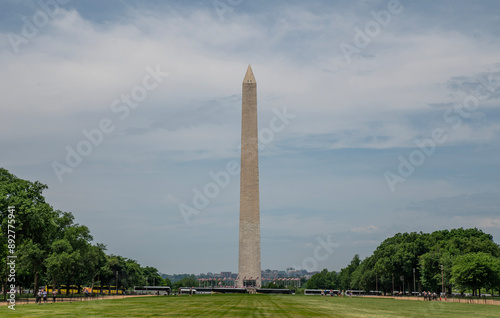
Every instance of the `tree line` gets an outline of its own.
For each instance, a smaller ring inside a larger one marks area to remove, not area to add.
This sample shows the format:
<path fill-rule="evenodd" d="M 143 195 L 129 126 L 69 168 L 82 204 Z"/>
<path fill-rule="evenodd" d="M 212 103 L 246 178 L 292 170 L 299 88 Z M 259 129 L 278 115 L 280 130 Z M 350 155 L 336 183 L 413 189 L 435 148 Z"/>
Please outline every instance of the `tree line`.
<path fill-rule="evenodd" d="M 15 285 L 36 290 L 43 285 L 59 286 L 64 285 L 90 286 L 117 285 L 128 289 L 138 285 L 173 285 L 168 278 L 163 279 L 154 267 L 143 267 L 135 260 L 117 255 L 108 255 L 104 244 L 95 243 L 87 226 L 76 223 L 73 214 L 55 209 L 44 200 L 43 193 L 47 185 L 18 178 L 0 167 L 0 259 L 5 265 L 9 254 L 8 231 L 9 220 L 7 211 L 9 206 L 15 206 L 15 238 L 16 270 Z M 418 291 L 433 291 L 460 292 L 471 291 L 478 295 L 481 289 L 500 291 L 500 246 L 494 242 L 492 236 L 477 229 L 466 229 L 460 228 L 429 233 L 399 233 L 383 241 L 370 256 L 362 260 L 356 254 L 349 265 L 337 272 L 325 270 L 312 276 L 307 283 L 306 288 L 377 290 L 390 294 L 393 290 Z M 193 274 L 175 282 L 174 288 L 181 286 L 198 286 Z M 0 279 L 6 293 L 7 277 L 0 274 Z"/>
<path fill-rule="evenodd" d="M 359 255 L 355 255 L 349 265 L 337 272 L 325 270 L 312 276 L 307 283 L 307 288 L 342 289 L 376 290 L 391 294 L 394 290 L 410 292 L 430 291 L 451 293 L 456 292 L 463 293 L 468 291 L 480 296 L 481 289 L 500 292 L 500 246 L 494 242 L 492 236 L 476 228 L 468 229 L 459 228 L 450 230 L 441 230 L 430 233 L 399 233 L 383 241 L 369 257 L 360 260 Z"/>
<path fill-rule="evenodd" d="M 67 289 L 71 285 L 91 287 L 98 285 L 103 286 L 118 285 L 124 288 L 130 288 L 137 285 L 166 285 L 170 283 L 168 279 L 164 280 L 159 274 L 156 268 L 147 266 L 143 267 L 135 260 L 117 255 L 107 255 L 105 244 L 93 243 L 93 239 L 87 226 L 76 223 L 72 213 L 57 210 L 47 203 L 42 193 L 48 187 L 44 184 L 21 179 L 8 172 L 6 169 L 0 168 L 0 211 L 1 215 L 0 234 L 0 258 L 5 265 L 9 254 L 8 234 L 8 224 L 15 225 L 15 242 L 16 266 L 15 285 L 21 287 L 37 290 L 41 286 L 48 285 L 54 288 L 65 284 Z M 14 219 L 16 223 L 9 222 L 7 211 L 9 206 L 15 206 Z M 6 293 L 7 275 L 0 275 Z"/>

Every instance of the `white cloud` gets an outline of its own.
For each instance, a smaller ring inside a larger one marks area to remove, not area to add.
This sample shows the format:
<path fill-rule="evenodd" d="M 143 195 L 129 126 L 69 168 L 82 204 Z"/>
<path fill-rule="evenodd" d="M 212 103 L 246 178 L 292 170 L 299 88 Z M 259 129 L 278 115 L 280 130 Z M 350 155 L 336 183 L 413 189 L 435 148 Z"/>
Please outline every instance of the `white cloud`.
<path fill-rule="evenodd" d="M 355 227 L 351 229 L 352 232 L 359 233 L 367 234 L 376 232 L 378 229 L 377 227 L 373 225 L 368 225 L 370 226 L 362 227 Z"/>
<path fill-rule="evenodd" d="M 96 232 L 96 236 L 125 254 L 132 252 L 102 226 L 94 213 L 106 211 L 106 218 L 126 216 L 125 222 L 137 223 L 144 212 L 150 220 L 160 220 L 169 226 L 157 228 L 172 242 L 184 229 L 176 204 L 190 201 L 193 187 L 203 186 L 208 181 L 208 171 L 223 169 L 228 159 L 239 157 L 241 81 L 247 66 L 251 62 L 258 84 L 260 128 L 266 127 L 275 109 L 286 109 L 297 116 L 261 153 L 262 228 L 271 240 L 286 241 L 285 236 L 294 233 L 293 244 L 304 244 L 318 233 L 340 232 L 366 236 L 358 242 L 373 242 L 373 237 L 389 233 L 394 229 L 423 230 L 448 225 L 444 219 L 437 226 L 430 220 L 419 220 L 411 209 L 403 210 L 412 202 L 426 202 L 424 213 L 438 212 L 444 203 L 433 198 L 453 198 L 462 193 L 498 192 L 496 182 L 484 178 L 483 165 L 487 164 L 491 178 L 495 177 L 498 148 L 487 146 L 495 143 L 500 132 L 494 113 L 498 107 L 497 97 L 482 101 L 477 112 L 458 129 L 453 129 L 442 120 L 443 111 L 462 101 L 467 92 L 459 88 L 475 77 L 499 72 L 499 36 L 482 25 L 483 16 L 470 17 L 479 24 L 474 34 L 439 25 L 429 26 L 425 21 L 434 21 L 427 10 L 421 15 L 410 5 L 347 65 L 338 45 L 353 38 L 353 25 L 364 26 L 372 10 L 380 10 L 385 3 L 356 5 L 315 3 L 311 6 L 267 4 L 255 7 L 246 1 L 221 21 L 210 4 L 200 8 L 173 6 L 152 8 L 146 3 L 113 19 L 97 22 L 91 19 L 92 15 L 67 7 L 14 55 L 0 49 L 0 83 L 3 99 L 0 121 L 0 146 L 3 164 L 14 173 L 29 179 L 50 183 L 49 195 L 55 207 L 72 211 Z M 456 149 L 463 162 L 456 160 L 443 149 L 438 149 L 394 194 L 390 192 L 383 177 L 384 170 L 397 170 L 398 154 L 407 155 L 416 137 L 429 136 L 433 129 L 442 126 L 448 129 L 447 149 Z M 65 161 L 66 146 L 74 147 L 83 138 L 82 129 L 94 129 L 105 116 L 112 119 L 117 128 L 59 185 L 49 165 L 55 160 Z M 110 108 L 112 101 L 141 83 L 147 65 L 158 65 L 170 76 L 122 121 Z M 237 217 L 238 194 L 236 178 L 234 188 L 228 189 L 192 224 L 196 227 L 232 227 Z M 489 215 L 477 221 L 455 218 L 453 225 L 473 225 L 496 230 L 498 221 Z M 483 146 L 484 161 L 460 147 L 470 144 Z M 471 196 L 469 208 L 477 210 L 474 203 L 485 198 Z M 219 237 L 213 237 L 222 248 L 231 248 Z M 343 258 L 350 259 L 355 251 L 344 251 Z M 223 250 L 214 261 L 224 264 Z M 461 174 L 442 171 L 454 166 Z M 9 42 L 2 42 L 1 49 L 11 50 Z M 438 17 L 452 24 L 450 14 Z M 165 260 L 165 271 L 176 263 Z M 7 31 L 0 29 L 0 37 L 5 38 Z M 199 234 L 212 238 L 206 229 Z M 449 105 L 436 110 L 436 104 Z"/>

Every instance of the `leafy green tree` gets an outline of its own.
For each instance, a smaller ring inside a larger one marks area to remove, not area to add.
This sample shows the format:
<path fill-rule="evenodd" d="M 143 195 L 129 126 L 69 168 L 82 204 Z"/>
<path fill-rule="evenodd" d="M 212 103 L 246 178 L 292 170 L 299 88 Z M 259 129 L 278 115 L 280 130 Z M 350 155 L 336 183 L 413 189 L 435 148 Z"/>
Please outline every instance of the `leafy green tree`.
<path fill-rule="evenodd" d="M 126 261 L 126 266 L 124 275 L 123 286 L 130 288 L 134 286 L 140 285 L 143 282 L 144 278 L 144 274 L 143 270 L 140 265 L 136 260 L 128 259 Z"/>
<path fill-rule="evenodd" d="M 482 288 L 487 288 L 487 289 L 495 287 L 500 283 L 500 260 L 490 254 L 479 252 L 477 253 L 466 253 L 468 254 L 458 256 L 455 260 L 452 267 L 452 280 L 462 291 L 466 289 L 479 290 Z"/>
<path fill-rule="evenodd" d="M 281 284 L 277 284 L 274 282 L 268 282 L 267 284 L 263 285 L 263 288 L 272 289 L 284 289 L 288 287 L 285 287 L 285 286 Z"/>
<path fill-rule="evenodd" d="M 162 279 L 161 284 L 161 286 L 168 286 L 172 287 L 173 285 L 171 281 L 168 277 L 164 277 L 166 278 Z"/>
<path fill-rule="evenodd" d="M 424 233 L 399 233 L 383 241 L 376 249 L 371 256 L 367 258 L 357 266 L 352 263 L 340 271 L 341 289 L 351 288 L 374 289 L 374 284 L 378 284 L 378 289 L 385 292 L 392 290 L 394 276 L 394 286 L 396 290 L 404 286 L 405 290 L 413 290 L 413 272 L 415 268 L 415 277 L 420 289 L 440 291 L 442 286 L 441 265 L 443 265 L 444 286 L 450 293 L 453 286 L 452 275 L 452 266 L 457 257 L 469 253 L 476 253 L 482 251 L 494 257 L 498 258 L 500 254 L 500 246 L 494 242 L 492 236 L 477 229 L 460 229 L 436 231 L 430 234 Z"/>
<path fill-rule="evenodd" d="M 52 285 L 54 289 L 62 282 L 66 283 L 66 289 L 70 288 L 68 282 L 74 273 L 74 267 L 76 263 L 80 261 L 80 253 L 78 250 L 74 250 L 69 241 L 63 238 L 55 240 L 52 244 L 52 253 L 45 261 L 49 277 L 52 279 Z"/>
<path fill-rule="evenodd" d="M 420 279 L 424 290 L 438 290 L 441 283 L 441 275 L 439 270 L 440 266 L 441 253 L 438 251 L 431 251 L 433 252 L 428 252 L 420 256 L 419 265 L 420 272 L 421 274 Z"/>
<path fill-rule="evenodd" d="M 126 258 L 116 255 L 111 255 L 107 256 L 107 264 L 108 262 L 107 268 L 110 270 L 106 272 L 101 276 L 101 285 L 116 286 L 117 284 L 117 279 L 120 279 L 121 285 L 127 288 L 134 286 L 135 285 L 129 286 L 127 279 L 127 270 L 128 270 L 126 262 Z M 136 285 L 144 285 L 141 279 L 141 283 Z"/>
<path fill-rule="evenodd" d="M 90 282 L 89 271 L 88 256 L 91 250 L 91 244 L 92 238 L 89 228 L 83 225 L 73 224 L 74 216 L 70 213 L 61 213 L 61 219 L 58 223 L 59 225 L 55 234 L 56 238 L 52 244 L 51 254 L 47 258 L 45 262 L 49 274 L 55 287 L 57 281 L 65 283 L 67 291 L 73 283 L 79 286 Z"/>
<path fill-rule="evenodd" d="M 331 272 L 329 272 L 327 278 L 328 283 L 327 288 L 330 289 L 339 289 L 340 283 L 340 278 L 337 272 L 333 271 Z"/>
<path fill-rule="evenodd" d="M 143 274 L 147 279 L 147 283 L 150 285 L 159 285 L 161 284 L 163 280 L 159 274 L 157 268 L 147 266 L 143 268 Z"/>
<path fill-rule="evenodd" d="M 109 272 L 109 269 L 105 252 L 106 248 L 105 244 L 97 244 L 91 246 L 87 249 L 87 253 L 83 254 L 83 262 L 85 265 L 85 270 L 84 275 L 88 280 L 90 277 L 91 284 L 92 289 L 95 283 L 96 278 Z"/>
<path fill-rule="evenodd" d="M 19 270 L 23 276 L 32 280 L 34 288 L 37 289 L 39 285 L 39 278 L 45 273 L 44 260 L 48 254 L 56 225 L 53 221 L 57 216 L 57 212 L 53 210 L 51 206 L 45 202 L 45 199 L 42 194 L 43 190 L 47 189 L 46 185 L 39 182 L 32 182 L 18 178 L 2 168 L 0 168 L 0 211 L 7 211 L 8 206 L 14 206 L 15 208 L 17 254 L 22 256 L 19 260 Z M 5 212 L 2 216 L 2 233 L 7 233 L 7 218 Z"/>
<path fill-rule="evenodd" d="M 421 281 L 424 289 L 433 290 L 441 290 L 441 265 L 443 265 L 444 271 L 444 284 L 446 289 L 451 293 L 452 283 L 452 266 L 456 258 L 461 255 L 483 251 L 497 257 L 500 255 L 500 246 L 493 241 L 493 237 L 475 228 L 469 229 L 460 228 L 449 230 L 435 231 L 428 236 L 429 246 L 429 250 L 425 253 L 419 256 L 419 265 Z"/>
<path fill-rule="evenodd" d="M 377 274 L 375 271 L 375 257 L 371 256 L 362 261 L 356 269 L 351 275 L 352 285 L 359 289 L 366 290 L 375 290 L 377 287 L 377 278 L 378 280 Z"/>
<path fill-rule="evenodd" d="M 344 290 L 350 289 L 354 289 L 358 286 L 353 286 L 352 274 L 353 274 L 356 269 L 357 269 L 361 262 L 358 254 L 356 254 L 351 261 L 349 265 L 345 268 L 341 269 L 341 270 L 339 274 L 340 285 L 339 287 Z"/>
<path fill-rule="evenodd" d="M 197 281 L 195 276 L 193 275 L 188 275 L 190 276 L 186 276 L 180 280 L 174 283 L 174 289 L 178 289 L 181 287 L 197 287 L 198 285 L 198 281 Z"/>
<path fill-rule="evenodd" d="M 135 286 L 146 285 L 146 279 L 143 270 L 136 260 L 124 258 L 124 257 L 116 255 L 109 255 L 108 258 L 108 266 L 110 270 L 108 274 L 103 276 L 103 281 L 107 284 L 112 285 L 116 285 L 116 278 L 118 275 L 118 285 L 125 288 L 132 288 Z"/>
<path fill-rule="evenodd" d="M 136 261 L 119 256 L 105 254 L 106 247 L 101 244 L 92 244 L 92 237 L 88 228 L 83 225 L 76 224 L 72 213 L 55 210 L 46 202 L 42 194 L 47 185 L 18 178 L 4 169 L 0 167 L 0 258 L 5 262 L 7 254 L 7 233 L 8 219 L 7 214 L 8 206 L 15 206 L 16 253 L 18 257 L 16 279 L 20 286 L 31 287 L 37 290 L 41 282 L 50 283 L 54 286 L 65 283 L 68 287 L 72 284 L 89 284 L 93 286 L 96 279 L 100 282 L 101 286 L 115 284 L 117 272 L 119 284 L 128 287 L 145 284 L 146 276 L 150 281 L 157 280 L 159 284 L 164 282 L 158 274 L 156 269 L 148 267 L 143 269 Z M 0 279 L 6 284 L 5 276 L 0 275 Z"/>
<path fill-rule="evenodd" d="M 330 272 L 326 269 L 323 269 L 322 271 L 313 275 L 306 283 L 306 288 L 311 289 L 338 289 L 340 282 L 338 274 L 334 271 Z"/>
<path fill-rule="evenodd" d="M 315 274 L 307 281 L 306 286 L 309 289 L 324 289 L 328 288 L 328 269 L 324 269 L 320 272 Z"/>
<path fill-rule="evenodd" d="M 19 276 L 22 277 L 22 280 L 17 280 L 25 286 L 33 287 L 36 291 L 39 286 L 39 278 L 43 273 L 43 263 L 46 256 L 46 251 L 38 244 L 29 238 L 28 240 L 21 241 L 21 243 L 17 245 L 18 264 L 16 268 Z"/>

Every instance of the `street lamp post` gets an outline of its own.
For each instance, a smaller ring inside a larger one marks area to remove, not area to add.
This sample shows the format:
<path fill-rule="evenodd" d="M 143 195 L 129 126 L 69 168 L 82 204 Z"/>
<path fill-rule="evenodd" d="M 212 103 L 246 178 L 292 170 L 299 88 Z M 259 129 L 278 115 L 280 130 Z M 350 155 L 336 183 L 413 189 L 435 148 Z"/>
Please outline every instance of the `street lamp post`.
<path fill-rule="evenodd" d="M 444 290 L 444 267 L 445 266 L 441 265 L 441 269 L 442 281 L 442 291 L 441 291 L 443 294 Z"/>
<path fill-rule="evenodd" d="M 413 285 L 414 289 L 414 292 L 416 292 L 415 276 L 415 272 L 416 272 L 415 268 L 413 268 L 413 279 L 414 285 L 413 283 L 414 287 Z"/>
<path fill-rule="evenodd" d="M 402 283 L 402 289 L 403 295 L 407 294 L 405 292 L 404 277 L 403 274 L 400 278 L 400 279 Z"/>
<path fill-rule="evenodd" d="M 394 297 L 394 274 L 392 274 L 392 294 Z"/>

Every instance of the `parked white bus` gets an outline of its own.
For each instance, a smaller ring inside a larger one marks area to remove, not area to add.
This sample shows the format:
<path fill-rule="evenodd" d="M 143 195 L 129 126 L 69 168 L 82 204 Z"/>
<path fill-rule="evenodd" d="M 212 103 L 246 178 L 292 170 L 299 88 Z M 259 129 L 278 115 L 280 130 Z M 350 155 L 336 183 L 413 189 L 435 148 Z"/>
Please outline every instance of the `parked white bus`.
<path fill-rule="evenodd" d="M 168 286 L 135 286 L 134 289 L 135 294 L 140 295 L 169 295 L 172 289 Z"/>

